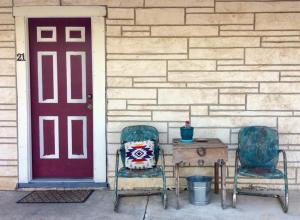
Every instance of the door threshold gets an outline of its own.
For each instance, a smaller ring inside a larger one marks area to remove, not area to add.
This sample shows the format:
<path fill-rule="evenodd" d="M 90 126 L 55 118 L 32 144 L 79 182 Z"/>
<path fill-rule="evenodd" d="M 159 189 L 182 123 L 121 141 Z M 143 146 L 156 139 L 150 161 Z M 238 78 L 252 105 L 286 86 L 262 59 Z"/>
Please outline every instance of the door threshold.
<path fill-rule="evenodd" d="M 107 183 L 105 182 L 96 182 L 95 183 L 93 179 L 36 179 L 32 180 L 28 183 L 18 183 L 18 189 L 21 190 L 33 190 L 37 189 L 41 190 L 46 189 L 46 190 L 53 189 L 57 189 L 55 190 L 62 189 L 60 190 L 75 189 L 107 189 Z"/>

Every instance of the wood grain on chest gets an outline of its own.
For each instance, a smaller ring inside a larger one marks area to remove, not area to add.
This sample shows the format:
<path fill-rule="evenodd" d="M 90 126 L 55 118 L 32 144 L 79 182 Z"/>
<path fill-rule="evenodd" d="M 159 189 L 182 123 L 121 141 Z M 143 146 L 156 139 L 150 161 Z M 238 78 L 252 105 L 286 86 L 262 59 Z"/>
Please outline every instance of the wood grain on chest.
<path fill-rule="evenodd" d="M 184 143 L 180 142 L 180 139 L 173 139 L 173 162 L 174 164 L 182 162 L 188 162 L 192 163 L 201 161 L 208 162 L 215 162 L 219 160 L 219 159 L 223 159 L 225 161 L 229 160 L 228 159 L 228 147 L 218 139 L 194 139 L 194 141 L 189 143 Z"/>

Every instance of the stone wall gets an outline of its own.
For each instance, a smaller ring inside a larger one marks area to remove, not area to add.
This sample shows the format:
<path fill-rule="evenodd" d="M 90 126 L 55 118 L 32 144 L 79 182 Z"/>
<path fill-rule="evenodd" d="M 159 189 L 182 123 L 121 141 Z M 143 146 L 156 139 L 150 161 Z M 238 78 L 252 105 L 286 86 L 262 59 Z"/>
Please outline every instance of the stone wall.
<path fill-rule="evenodd" d="M 172 188 L 174 171 L 172 165 L 172 138 L 179 137 L 179 128 L 187 120 L 191 120 L 197 137 L 217 137 L 230 146 L 229 156 L 228 183 L 232 183 L 234 157 L 234 150 L 237 146 L 237 135 L 240 127 L 251 125 L 264 125 L 276 128 L 280 131 L 280 148 L 287 150 L 290 189 L 300 189 L 300 127 L 300 103 L 300 22 L 300 1 L 275 1 L 192 0 L 37 0 L 0 0 L 0 98 L 0 131 L 0 187 L 9 189 L 16 181 L 17 172 L 16 161 L 17 156 L 16 137 L 16 96 L 14 59 L 15 55 L 14 30 L 11 5 L 106 5 L 108 10 L 106 23 L 107 61 L 107 111 L 108 173 L 109 183 L 113 184 L 115 152 L 119 145 L 120 132 L 123 127 L 136 124 L 147 124 L 155 126 L 160 132 L 160 142 L 166 153 L 168 186 Z M 213 174 L 213 169 L 209 166 L 198 168 L 192 166 L 180 169 L 183 177 L 194 173 Z M 145 186 L 150 185 L 149 181 L 131 179 L 123 181 L 122 188 L 132 188 L 141 184 Z M 262 186 L 273 184 L 274 189 L 279 186 L 280 181 L 260 181 Z M 242 179 L 242 183 L 257 183 L 257 180 Z"/>
<path fill-rule="evenodd" d="M 16 85 L 15 62 L 15 43 L 14 20 L 12 14 L 12 0 L 0 0 L 0 189 L 13 189 L 17 181 L 17 139 L 16 106 Z"/>

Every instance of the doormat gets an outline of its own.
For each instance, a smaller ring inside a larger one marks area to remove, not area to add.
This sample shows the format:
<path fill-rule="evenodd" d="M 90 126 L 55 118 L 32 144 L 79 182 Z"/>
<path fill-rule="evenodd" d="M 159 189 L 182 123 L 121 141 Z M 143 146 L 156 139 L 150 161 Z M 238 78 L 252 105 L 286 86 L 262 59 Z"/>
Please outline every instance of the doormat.
<path fill-rule="evenodd" d="M 46 191 L 34 191 L 28 194 L 17 202 L 18 203 L 84 203 L 90 196 L 93 192 L 95 190 L 48 190 Z"/>

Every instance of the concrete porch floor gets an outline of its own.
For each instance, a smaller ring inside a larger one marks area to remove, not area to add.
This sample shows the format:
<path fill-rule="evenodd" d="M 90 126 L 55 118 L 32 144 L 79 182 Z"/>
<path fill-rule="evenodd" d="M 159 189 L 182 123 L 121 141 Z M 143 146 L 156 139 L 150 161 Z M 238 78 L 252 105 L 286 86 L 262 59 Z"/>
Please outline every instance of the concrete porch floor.
<path fill-rule="evenodd" d="M 132 197 L 122 198 L 119 207 L 119 213 L 114 213 L 112 201 L 113 195 L 112 191 L 95 191 L 85 203 L 77 204 L 18 204 L 15 202 L 29 192 L 4 191 L 0 191 L 0 220 L 29 219 L 46 220 L 70 219 L 75 220 L 79 219 L 83 220 L 96 219 L 112 219 L 131 220 L 136 219 L 140 220 L 147 219 L 181 219 L 218 220 L 226 219 L 231 220 L 239 219 L 246 220 L 277 220 L 300 219 L 300 191 L 290 191 L 290 204 L 288 214 L 284 214 L 277 200 L 272 198 L 267 198 L 244 196 L 239 196 L 238 200 L 237 209 L 232 209 L 230 205 L 227 209 L 222 210 L 220 206 L 219 196 L 214 194 L 211 203 L 205 206 L 195 206 L 188 203 L 186 191 L 181 194 L 181 210 L 175 210 L 175 191 L 168 191 L 169 200 L 167 211 L 162 208 L 161 200 L 159 196 Z M 231 205 L 231 194 L 228 193 L 227 203 Z"/>

